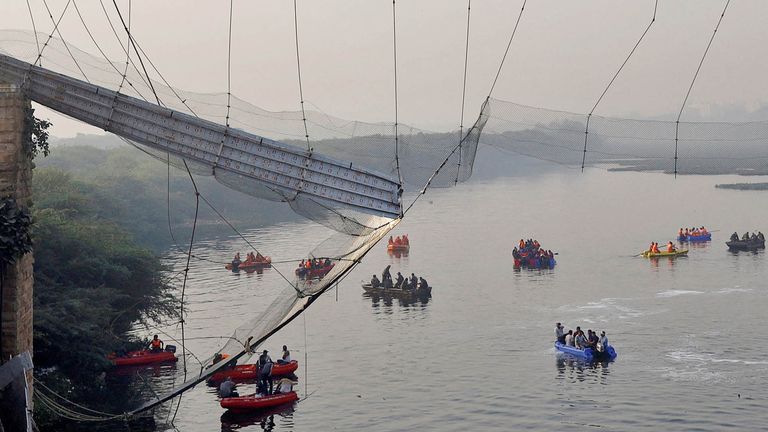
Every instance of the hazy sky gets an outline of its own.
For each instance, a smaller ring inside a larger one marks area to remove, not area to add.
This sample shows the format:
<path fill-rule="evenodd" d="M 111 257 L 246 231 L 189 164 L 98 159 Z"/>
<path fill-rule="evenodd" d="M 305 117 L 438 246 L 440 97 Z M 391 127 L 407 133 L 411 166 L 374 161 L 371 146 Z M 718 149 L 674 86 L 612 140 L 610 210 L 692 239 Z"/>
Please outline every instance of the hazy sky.
<path fill-rule="evenodd" d="M 654 1 L 560 1 L 529 0 L 493 97 L 530 105 L 587 113 L 651 19 Z M 393 121 L 391 0 L 297 0 L 305 100 L 325 112 L 343 118 L 367 121 Z M 459 122 L 467 0 L 398 0 L 397 7 L 399 101 L 400 121 L 431 130 L 455 129 Z M 674 119 L 726 1 L 722 0 L 660 0 L 655 24 L 595 113 L 604 115 L 657 116 Z M 133 0 L 133 34 L 173 86 L 197 92 L 225 92 L 229 1 Z M 234 0 L 232 92 L 261 108 L 275 111 L 299 109 L 291 0 Z M 768 101 L 768 59 L 766 55 L 768 3 L 763 0 L 732 0 L 688 103 L 692 110 L 705 110 L 715 105 L 734 105 L 752 110 Z M 466 125 L 471 123 L 487 93 L 523 1 L 516 0 L 474 0 L 472 8 Z M 78 0 L 77 4 L 94 34 L 112 58 L 122 58 L 98 0 Z M 0 29 L 32 29 L 25 0 L 1 0 Z M 96 52 L 71 6 L 60 27 L 66 40 L 86 51 Z M 55 118 L 54 135 L 65 136 L 97 130 Z M 39 31 L 49 33 L 52 27 L 41 0 L 30 0 Z M 56 17 L 67 1 L 48 0 Z M 103 0 L 105 6 L 114 15 L 112 0 Z M 127 14 L 128 0 L 117 0 Z"/>

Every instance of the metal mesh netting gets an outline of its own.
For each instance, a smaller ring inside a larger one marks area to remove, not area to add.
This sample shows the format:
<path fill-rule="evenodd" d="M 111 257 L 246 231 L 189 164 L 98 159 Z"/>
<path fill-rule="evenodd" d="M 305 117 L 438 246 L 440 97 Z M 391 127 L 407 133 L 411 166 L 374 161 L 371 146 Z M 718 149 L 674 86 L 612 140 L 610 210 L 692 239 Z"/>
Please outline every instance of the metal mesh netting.
<path fill-rule="evenodd" d="M 488 118 L 481 141 L 485 144 L 535 158 L 573 167 L 580 167 L 583 160 L 586 166 L 605 166 L 615 169 L 657 170 L 669 173 L 692 174 L 768 174 L 768 121 L 754 122 L 681 122 L 611 118 L 592 115 L 586 131 L 587 115 L 531 107 L 491 98 L 482 111 Z M 677 152 L 676 147 L 676 125 L 677 129 Z"/>
<path fill-rule="evenodd" d="M 161 82 L 148 80 L 134 54 L 126 68 L 126 61 L 100 57 L 83 51 L 56 38 L 51 38 L 44 49 L 41 61 L 43 67 L 150 102 L 156 102 L 154 91 L 163 106 L 224 125 L 227 118 L 227 93 L 203 94 L 172 88 Z M 394 125 L 390 123 L 371 123 L 343 120 L 318 111 L 306 111 L 308 131 L 313 152 L 349 162 L 397 178 L 394 137 Z M 446 187 L 469 178 L 476 145 L 467 142 L 454 152 L 460 138 L 458 131 L 446 133 L 435 133 L 400 124 L 398 128 L 400 167 L 403 180 L 407 186 L 421 187 L 450 153 L 454 153 L 446 166 L 453 167 L 438 175 L 432 182 L 432 187 Z M 231 127 L 303 148 L 307 148 L 301 111 L 269 112 L 233 96 L 230 101 L 229 123 Z M 28 63 L 35 63 L 38 53 L 33 32 L 17 30 L 1 30 L 0 35 L 0 52 Z M 287 199 L 267 193 L 261 198 L 283 200 Z M 49 37 L 41 33 L 37 35 L 41 42 Z M 200 174 L 211 174 L 201 169 Z"/>
<path fill-rule="evenodd" d="M 329 259 L 330 265 L 319 275 L 297 276 L 275 295 L 266 309 L 235 329 L 230 339 L 216 352 L 229 354 L 242 362 L 249 360 L 251 350 L 259 346 L 266 338 L 295 317 L 316 298 L 341 278 L 382 238 L 401 220 L 343 204 L 333 205 L 301 192 L 290 193 L 221 167 L 213 172 L 218 181 L 234 189 L 258 198 L 287 202 L 294 211 L 337 232 L 309 253 L 310 258 Z M 39 61 L 44 68 L 152 103 L 156 102 L 155 93 L 163 106 L 221 124 L 227 118 L 227 94 L 199 94 L 177 90 L 147 78 L 136 64 L 113 61 L 88 54 L 55 38 L 50 38 Z M 317 112 L 307 112 L 313 154 L 337 158 L 396 178 L 394 125 L 343 121 Z M 401 167 L 404 179 L 421 187 L 445 159 L 455 160 L 455 168 L 436 183 L 448 185 L 468 178 L 471 168 L 468 163 L 459 164 L 459 160 L 472 161 L 476 147 L 466 142 L 457 150 L 458 134 L 431 134 L 401 125 L 399 129 Z M 301 112 L 269 112 L 232 97 L 229 120 L 231 127 L 258 134 L 298 147 L 306 148 Z M 25 31 L 0 31 L 0 53 L 31 64 L 35 64 L 39 56 L 33 33 Z M 211 166 L 135 142 L 130 143 L 163 162 L 179 167 L 187 167 L 195 175 L 212 175 Z M 134 412 L 149 409 L 192 387 L 224 366 L 224 362 L 212 365 L 213 354 L 203 364 L 198 375 L 188 379 L 168 393 L 149 401 Z M 43 41 L 47 40 L 47 35 L 37 35 Z"/>

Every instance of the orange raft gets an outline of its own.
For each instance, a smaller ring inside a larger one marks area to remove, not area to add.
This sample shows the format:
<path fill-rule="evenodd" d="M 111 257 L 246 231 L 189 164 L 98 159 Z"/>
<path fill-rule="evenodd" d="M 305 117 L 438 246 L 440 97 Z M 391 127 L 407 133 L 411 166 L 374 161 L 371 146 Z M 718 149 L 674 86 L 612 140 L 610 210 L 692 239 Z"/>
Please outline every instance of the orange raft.
<path fill-rule="evenodd" d="M 224 381 L 227 377 L 231 377 L 235 381 L 243 381 L 254 380 L 258 378 L 258 373 L 255 364 L 245 364 L 243 365 L 238 365 L 233 368 L 218 372 L 212 375 L 208 380 L 208 384 L 215 384 Z M 271 376 L 280 376 L 289 374 L 295 372 L 298 368 L 298 362 L 293 359 L 290 363 L 284 364 L 273 363 Z"/>
<path fill-rule="evenodd" d="M 220 406 L 234 413 L 241 413 L 250 412 L 290 403 L 298 400 L 298 394 L 294 391 L 291 392 L 257 397 L 256 395 L 237 397 L 225 398 L 220 401 Z"/>
<path fill-rule="evenodd" d="M 242 270 L 257 269 L 262 268 L 271 267 L 271 257 L 266 257 L 262 260 L 252 261 L 245 261 L 241 262 L 235 267 L 232 263 L 226 264 L 225 268 L 228 270 L 233 270 L 234 267 L 237 270 Z"/>
<path fill-rule="evenodd" d="M 106 357 L 116 366 L 135 366 L 159 363 L 168 362 L 176 362 L 178 359 L 172 351 L 164 351 L 154 352 L 147 350 L 142 351 L 136 351 L 128 352 L 126 356 L 120 357 L 113 353 L 110 354 Z"/>

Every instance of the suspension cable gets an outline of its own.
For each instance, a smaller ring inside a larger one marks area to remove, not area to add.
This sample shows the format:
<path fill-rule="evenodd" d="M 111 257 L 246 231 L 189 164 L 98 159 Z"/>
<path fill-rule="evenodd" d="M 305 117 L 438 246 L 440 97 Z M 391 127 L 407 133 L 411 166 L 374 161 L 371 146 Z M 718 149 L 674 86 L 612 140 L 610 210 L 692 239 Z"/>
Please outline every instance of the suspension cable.
<path fill-rule="evenodd" d="M 642 41 L 656 20 L 656 16 L 658 4 L 658 0 L 655 0 L 652 18 L 640 37 L 631 50 L 625 59 L 599 97 L 590 111 L 587 116 L 585 130 L 584 147 L 581 168 L 582 173 L 585 167 L 585 163 L 590 120 L 592 115 L 610 88 Z"/>
<path fill-rule="evenodd" d="M 461 170 L 462 154 L 461 146 L 463 139 L 463 127 L 465 108 L 466 86 L 467 81 L 468 59 L 469 42 L 470 32 L 470 22 L 471 0 L 468 0 L 467 9 L 466 39 L 465 46 L 462 90 L 461 107 L 459 138 L 459 151 L 456 177 L 454 182 L 454 186 L 458 183 Z"/>
<path fill-rule="evenodd" d="M 523 13 L 524 11 L 527 0 L 524 0 L 519 14 L 510 37 L 506 48 L 493 82 L 486 99 L 490 99 L 503 67 L 510 48 L 515 35 Z"/>
<path fill-rule="evenodd" d="M 43 48 L 38 49 L 38 56 L 36 60 L 33 64 L 37 64 L 38 66 L 42 66 L 41 60 L 43 52 L 48 45 L 53 36 L 57 31 L 59 25 L 68 8 L 71 1 L 68 1 L 58 19 L 59 20 L 54 20 L 53 16 L 46 3 L 46 8 L 51 21 L 55 23 L 54 28 L 49 35 L 42 47 Z"/>
<path fill-rule="evenodd" d="M 675 125 L 675 143 L 674 166 L 674 173 L 676 179 L 678 170 L 677 168 L 678 164 L 678 149 L 679 127 L 680 119 L 686 104 L 701 68 L 708 52 L 716 35 L 725 13 L 731 0 L 727 0 L 725 5 L 707 45 L 692 80 L 678 114 Z"/>
<path fill-rule="evenodd" d="M 293 0 L 294 18 L 294 26 L 295 42 L 296 54 L 297 70 L 298 82 L 300 97 L 300 102 L 303 124 L 307 146 L 307 150 L 311 152 L 311 148 L 309 139 L 306 114 L 305 110 L 302 81 L 299 45 L 298 30 L 297 7 L 297 0 Z"/>
<path fill-rule="evenodd" d="M 41 52 L 41 50 L 37 33 L 36 26 L 33 13 L 31 8 L 30 1 L 26 0 L 26 2 L 28 9 L 35 37 L 36 47 L 37 47 L 38 55 L 39 56 Z"/>
<path fill-rule="evenodd" d="M 189 243 L 189 247 L 184 271 L 184 275 L 180 300 L 180 317 L 181 333 L 182 351 L 184 354 L 182 357 L 184 378 L 185 382 L 187 378 L 186 349 L 185 344 L 185 329 L 184 306 L 184 299 L 189 270 L 197 223 L 199 210 L 200 195 L 195 181 L 185 160 L 183 160 L 184 165 L 188 174 L 195 191 L 195 211 L 193 224 Z M 174 421 L 178 412 L 183 395 L 180 394 L 178 401 L 171 423 Z"/>
<path fill-rule="evenodd" d="M 142 59 L 142 56 L 138 54 L 138 50 L 131 32 L 124 19 L 116 2 L 116 0 L 112 0 L 121 22 L 128 36 L 130 43 L 134 45 L 134 49 L 137 53 L 137 56 L 143 71 L 146 76 L 148 85 L 152 91 L 159 106 L 164 106 L 161 101 L 156 91 Z"/>
<path fill-rule="evenodd" d="M 392 0 L 392 7 L 393 37 L 393 80 L 394 84 L 393 88 L 394 92 L 394 119 L 395 117 L 394 128 L 395 154 L 395 160 L 399 183 L 400 191 L 402 191 L 403 179 L 400 168 L 399 153 L 398 119 L 398 94 L 397 71 L 397 41 L 396 26 L 397 22 L 396 17 L 396 0 Z M 401 205 L 401 216 L 403 214 Z"/>

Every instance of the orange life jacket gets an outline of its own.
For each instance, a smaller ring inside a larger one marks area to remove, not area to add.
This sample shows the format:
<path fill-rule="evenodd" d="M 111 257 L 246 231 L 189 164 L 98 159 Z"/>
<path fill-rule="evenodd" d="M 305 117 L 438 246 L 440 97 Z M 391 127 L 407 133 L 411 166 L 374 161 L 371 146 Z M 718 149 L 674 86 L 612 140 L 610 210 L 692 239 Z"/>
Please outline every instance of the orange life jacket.
<path fill-rule="evenodd" d="M 162 341 L 158 339 L 153 339 L 151 342 L 152 349 L 153 348 L 160 348 L 162 343 Z"/>
<path fill-rule="evenodd" d="M 673 244 L 669 243 L 667 246 L 667 252 L 674 252 L 674 248 Z"/>

